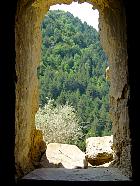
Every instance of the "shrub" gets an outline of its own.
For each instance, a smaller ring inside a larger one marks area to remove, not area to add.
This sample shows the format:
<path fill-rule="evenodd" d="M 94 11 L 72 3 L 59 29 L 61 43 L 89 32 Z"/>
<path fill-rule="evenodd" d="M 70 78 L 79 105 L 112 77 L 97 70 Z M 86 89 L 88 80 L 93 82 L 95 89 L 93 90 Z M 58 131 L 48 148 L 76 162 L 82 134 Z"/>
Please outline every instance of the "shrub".
<path fill-rule="evenodd" d="M 55 101 L 49 99 L 48 104 L 46 104 L 43 108 L 39 108 L 38 112 L 36 114 L 35 118 L 36 128 L 40 130 L 42 130 L 43 134 L 44 141 L 47 143 L 45 144 L 57 142 L 58 143 L 77 144 L 79 139 L 81 139 L 83 134 L 82 135 L 82 131 L 79 125 L 79 120 L 76 114 L 75 109 L 71 106 L 67 104 L 62 106 L 63 105 L 58 105 L 54 106 L 53 102 Z"/>

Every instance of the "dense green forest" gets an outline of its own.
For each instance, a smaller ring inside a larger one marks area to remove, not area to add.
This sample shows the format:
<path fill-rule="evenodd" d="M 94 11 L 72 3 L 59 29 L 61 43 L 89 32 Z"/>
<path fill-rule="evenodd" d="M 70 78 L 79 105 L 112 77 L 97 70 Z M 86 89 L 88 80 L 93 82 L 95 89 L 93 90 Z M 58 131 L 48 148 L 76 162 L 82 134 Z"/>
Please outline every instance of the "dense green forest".
<path fill-rule="evenodd" d="M 87 25 L 87 22 L 82 23 L 80 19 L 76 17 L 74 17 L 71 13 L 58 10 L 53 11 L 49 11 L 47 15 L 44 19 L 41 25 L 42 37 L 41 62 L 38 68 L 38 75 L 40 87 L 40 107 L 44 107 L 49 99 L 54 99 L 54 105 L 59 105 L 57 104 L 63 105 L 67 104 L 71 105 L 75 108 L 77 116 L 80 118 L 80 125 L 82 128 L 84 136 L 83 135 L 83 140 L 88 137 L 92 136 L 96 136 L 111 135 L 111 127 L 112 125 L 110 120 L 108 110 L 109 112 L 109 83 L 105 77 L 105 70 L 108 65 L 108 61 L 107 57 L 102 48 L 100 44 L 99 35 L 97 31 L 91 26 Z"/>

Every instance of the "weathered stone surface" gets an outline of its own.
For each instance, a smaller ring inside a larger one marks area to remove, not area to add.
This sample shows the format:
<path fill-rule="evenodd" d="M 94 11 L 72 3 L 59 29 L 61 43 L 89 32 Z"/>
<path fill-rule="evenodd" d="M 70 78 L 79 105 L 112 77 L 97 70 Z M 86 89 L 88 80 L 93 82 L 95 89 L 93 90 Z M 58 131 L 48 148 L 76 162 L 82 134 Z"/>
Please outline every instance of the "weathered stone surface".
<path fill-rule="evenodd" d="M 102 45 L 105 51 L 108 56 L 109 62 L 110 88 L 109 94 L 110 98 L 110 115 L 112 122 L 113 141 L 115 154 L 115 158 L 114 165 L 118 167 L 123 170 L 124 174 L 131 176 L 132 175 L 131 160 L 131 142 L 130 137 L 129 120 L 128 109 L 129 111 L 128 104 L 129 90 L 128 79 L 127 50 L 127 46 L 125 14 L 122 3 L 122 1 L 113 1 L 109 3 L 112 9 L 108 8 L 104 9 L 105 10 L 101 13 L 100 20 L 100 30 L 101 28 L 100 36 Z"/>
<path fill-rule="evenodd" d="M 40 130 L 36 130 L 35 128 L 34 133 L 35 134 L 31 136 L 33 136 L 33 140 L 32 141 L 34 142 L 31 147 L 30 154 L 31 152 L 30 156 L 34 158 L 32 158 L 32 162 L 35 168 L 36 166 L 37 168 L 40 167 L 40 160 L 42 156 L 43 152 L 44 154 L 46 149 L 46 144 L 42 139 L 42 132 Z M 36 153 L 37 152 L 39 153 Z"/>
<path fill-rule="evenodd" d="M 38 109 L 38 90 L 37 69 L 40 59 L 41 38 L 40 25 L 43 18 L 51 5 L 64 3 L 68 4 L 72 3 L 72 0 L 19 0 L 17 4 L 15 31 L 15 37 L 16 41 L 15 45 L 16 49 L 16 74 L 17 78 L 16 87 L 16 118 L 15 135 L 16 133 L 15 142 L 15 160 L 17 176 L 18 177 L 25 174 L 36 167 L 34 167 L 36 159 L 38 159 L 40 155 L 39 148 L 34 148 L 36 142 L 40 144 L 42 140 L 41 137 L 37 142 L 35 135 L 35 124 L 34 120 L 35 114 Z M 114 164 L 121 169 L 128 175 L 132 176 L 131 163 L 131 145 L 129 125 L 128 106 L 129 89 L 128 80 L 127 57 L 126 19 L 122 0 L 115 1 L 107 0 L 89 0 L 99 11 L 99 31 L 102 45 L 109 59 L 110 75 L 110 113 L 113 123 L 114 149 L 116 154 Z M 83 0 L 79 0 L 79 2 L 83 2 Z"/>
<path fill-rule="evenodd" d="M 43 167 L 56 167 L 54 168 L 63 167 L 68 169 L 83 168 L 87 168 L 88 164 L 85 158 L 85 153 L 80 150 L 76 145 L 63 144 L 57 143 L 51 143 L 47 145 L 46 156 L 47 157 L 43 156 L 43 158 L 41 164 Z"/>
<path fill-rule="evenodd" d="M 96 168 L 80 169 L 76 169 L 54 168 L 40 168 L 42 169 L 37 169 L 31 172 L 22 178 L 22 184 L 25 179 L 45 180 L 68 181 L 130 181 L 130 179 L 122 174 L 117 168 Z M 95 184 L 96 186 L 95 182 L 93 185 Z M 87 185 L 86 183 L 85 185 Z M 60 184 L 61 186 L 61 183 Z"/>
<path fill-rule="evenodd" d="M 99 137 L 91 137 L 87 139 L 86 140 L 86 158 L 88 162 L 92 165 L 99 165 L 109 162 L 113 160 L 113 152 L 112 148 L 113 142 L 113 135 L 109 136 Z"/>

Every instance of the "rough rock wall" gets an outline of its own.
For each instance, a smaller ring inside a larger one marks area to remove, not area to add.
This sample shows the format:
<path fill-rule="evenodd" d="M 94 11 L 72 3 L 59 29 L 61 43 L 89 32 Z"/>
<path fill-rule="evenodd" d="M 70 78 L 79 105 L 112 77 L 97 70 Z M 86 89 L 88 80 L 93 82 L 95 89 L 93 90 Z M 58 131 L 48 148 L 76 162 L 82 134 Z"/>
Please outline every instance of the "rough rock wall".
<path fill-rule="evenodd" d="M 40 59 L 40 51 L 41 41 L 40 24 L 45 14 L 51 5 L 63 3 L 70 4 L 73 0 L 19 0 L 17 5 L 16 24 L 15 32 L 16 36 L 16 73 L 17 77 L 16 90 L 16 124 L 15 155 L 17 177 L 24 175 L 35 168 L 40 157 L 41 153 L 44 149 L 43 139 L 41 133 L 36 131 L 35 126 L 35 114 L 38 109 L 38 90 L 37 69 Z M 88 2 L 92 2 L 98 9 L 100 13 L 100 31 L 102 44 L 109 58 L 110 66 L 110 72 L 111 86 L 110 93 L 111 115 L 113 122 L 114 145 L 116 152 L 116 158 L 115 165 L 119 166 L 125 170 L 127 174 L 131 174 L 130 150 L 129 127 L 129 121 L 127 104 L 128 96 L 127 67 L 126 39 L 125 20 L 124 10 L 122 8 L 121 0 L 116 1 L 108 0 L 89 0 Z M 84 2 L 84 0 L 80 0 L 79 2 Z"/>
<path fill-rule="evenodd" d="M 15 134 L 16 132 L 15 145 L 15 156 L 17 176 L 21 176 L 34 169 L 34 165 L 37 160 L 36 156 L 38 155 L 38 160 L 43 147 L 41 146 L 42 142 L 42 137 L 40 133 L 36 131 L 35 126 L 35 114 L 38 109 L 38 95 L 39 97 L 38 90 L 37 69 L 38 63 L 39 65 L 40 53 L 41 39 L 39 30 L 40 30 L 38 25 L 35 24 L 38 18 L 37 15 L 36 10 L 34 9 L 28 4 L 23 7 L 22 8 L 22 4 L 26 1 L 19 1 L 16 18 L 16 26 L 15 30 L 16 34 L 16 73 L 17 77 L 16 90 L 16 129 Z"/>
<path fill-rule="evenodd" d="M 109 7 L 105 8 L 100 14 L 100 24 L 101 42 L 104 49 L 107 54 L 109 59 L 110 87 L 110 114 L 113 124 L 113 129 L 112 127 L 113 135 L 113 144 L 116 155 L 113 165 L 121 169 L 124 174 L 131 176 L 132 172 L 131 167 L 131 142 L 130 137 L 129 120 L 128 109 L 129 109 L 127 105 L 129 97 L 129 89 L 128 80 L 127 49 L 126 27 L 125 12 L 123 6 L 123 1 L 120 0 L 110 3 Z"/>

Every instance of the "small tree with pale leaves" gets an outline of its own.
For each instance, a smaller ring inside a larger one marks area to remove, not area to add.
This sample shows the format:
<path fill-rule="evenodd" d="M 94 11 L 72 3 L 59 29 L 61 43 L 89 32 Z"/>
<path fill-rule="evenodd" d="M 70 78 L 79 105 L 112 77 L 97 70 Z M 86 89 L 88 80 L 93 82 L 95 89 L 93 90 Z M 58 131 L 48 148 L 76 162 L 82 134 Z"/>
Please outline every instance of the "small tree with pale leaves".
<path fill-rule="evenodd" d="M 62 105 L 53 106 L 53 100 L 49 100 L 47 104 L 41 109 L 40 107 L 35 117 L 36 128 L 42 130 L 43 134 L 44 142 L 45 140 L 46 144 L 50 143 L 54 143 L 54 142 L 58 143 L 77 144 L 77 143 L 80 138 L 82 139 L 82 131 L 79 125 L 79 119 L 78 119 L 74 108 L 71 106 L 67 104 L 62 106 Z"/>

